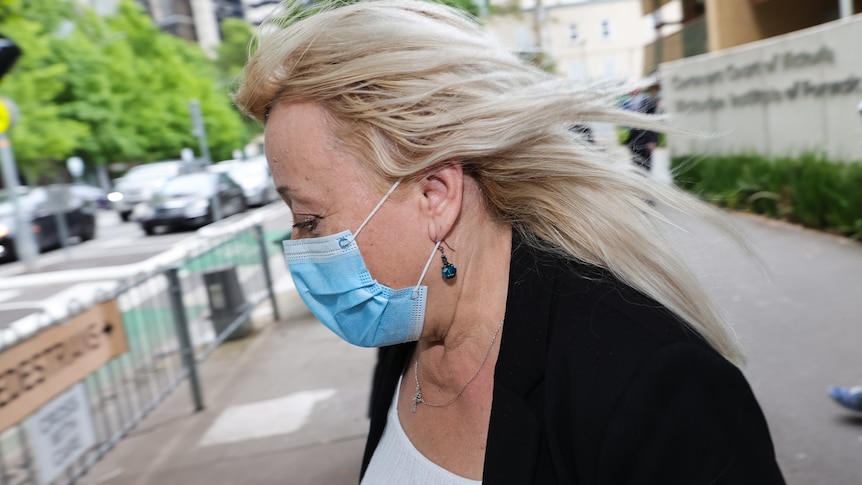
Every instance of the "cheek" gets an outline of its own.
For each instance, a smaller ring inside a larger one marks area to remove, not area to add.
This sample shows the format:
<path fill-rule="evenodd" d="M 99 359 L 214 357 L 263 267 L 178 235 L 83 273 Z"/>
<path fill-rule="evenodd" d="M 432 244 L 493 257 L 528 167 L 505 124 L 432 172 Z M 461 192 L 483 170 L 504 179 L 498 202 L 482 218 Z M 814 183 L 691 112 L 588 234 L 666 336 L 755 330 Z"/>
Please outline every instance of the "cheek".
<path fill-rule="evenodd" d="M 368 234 L 369 238 L 361 242 L 360 248 L 367 267 L 372 276 L 381 283 L 396 290 L 416 285 L 432 249 L 434 243 L 429 243 L 427 239 L 421 239 L 417 230 L 412 224 L 402 222 L 389 231 L 385 231 L 381 233 Z M 437 271 L 434 260 L 424 280 L 426 280 Z"/>

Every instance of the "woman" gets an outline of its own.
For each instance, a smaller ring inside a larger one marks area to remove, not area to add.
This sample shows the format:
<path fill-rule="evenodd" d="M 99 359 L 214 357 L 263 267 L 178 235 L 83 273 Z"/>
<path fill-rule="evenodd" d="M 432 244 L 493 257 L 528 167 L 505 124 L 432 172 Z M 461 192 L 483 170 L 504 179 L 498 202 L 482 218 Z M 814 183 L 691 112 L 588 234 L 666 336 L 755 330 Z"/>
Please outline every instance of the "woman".
<path fill-rule="evenodd" d="M 238 106 L 265 125 L 266 151 L 277 187 L 293 213 L 295 226 L 284 251 L 297 288 L 312 312 L 335 333 L 355 345 L 382 348 L 374 378 L 370 428 L 360 483 L 650 484 L 783 483 L 765 420 L 747 382 L 733 363 L 742 361 L 741 350 L 704 292 L 658 234 L 659 215 L 648 199 L 714 219 L 713 211 L 677 191 L 657 186 L 624 164 L 610 164 L 598 150 L 567 129 L 572 124 L 599 121 L 648 124 L 644 117 L 611 108 L 612 93 L 575 88 L 523 63 L 490 40 L 473 21 L 444 6 L 407 0 L 386 0 L 303 11 L 300 5 L 287 5 L 281 20 L 268 25 L 235 96 Z"/>

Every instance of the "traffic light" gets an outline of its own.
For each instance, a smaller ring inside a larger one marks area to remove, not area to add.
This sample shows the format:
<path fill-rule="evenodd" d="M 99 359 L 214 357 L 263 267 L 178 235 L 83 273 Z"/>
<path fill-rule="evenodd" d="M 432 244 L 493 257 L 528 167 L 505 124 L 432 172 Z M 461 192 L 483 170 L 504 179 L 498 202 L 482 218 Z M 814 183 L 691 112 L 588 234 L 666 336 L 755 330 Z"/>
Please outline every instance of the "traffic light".
<path fill-rule="evenodd" d="M 0 34 L 0 79 L 10 70 L 22 52 L 20 48 L 11 40 Z"/>

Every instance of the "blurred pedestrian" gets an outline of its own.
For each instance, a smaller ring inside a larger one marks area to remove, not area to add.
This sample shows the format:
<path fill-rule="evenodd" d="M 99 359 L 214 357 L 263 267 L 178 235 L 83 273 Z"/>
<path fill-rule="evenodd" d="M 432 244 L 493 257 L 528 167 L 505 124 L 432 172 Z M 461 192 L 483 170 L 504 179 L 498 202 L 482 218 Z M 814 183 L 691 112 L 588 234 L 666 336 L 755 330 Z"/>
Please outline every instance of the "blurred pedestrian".
<path fill-rule="evenodd" d="M 621 107 L 626 110 L 635 111 L 641 111 L 640 108 L 641 104 L 644 100 L 645 96 L 640 88 L 635 88 L 630 93 L 629 97 L 622 102 Z"/>
<path fill-rule="evenodd" d="M 733 362 L 743 361 L 739 346 L 705 291 L 657 231 L 659 215 L 644 199 L 655 196 L 671 207 L 721 222 L 721 214 L 692 197 L 638 175 L 627 163 L 615 165 L 568 130 L 575 123 L 630 120 L 621 109 L 612 106 L 613 92 L 575 86 L 529 65 L 491 39 L 472 18 L 440 4 L 407 0 L 381 0 L 349 4 L 315 2 L 310 13 L 300 3 L 284 4 L 276 22 L 261 28 L 262 38 L 234 98 L 243 111 L 265 124 L 266 151 L 275 181 L 295 220 L 293 237 L 283 245 L 299 294 L 323 324 L 352 345 L 382 348 L 374 376 L 370 429 L 361 470 L 361 484 L 439 483 L 444 484 L 782 484 L 767 424 L 747 381 Z"/>
<path fill-rule="evenodd" d="M 652 153 L 658 145 L 658 133 L 651 129 L 635 127 L 631 127 L 625 143 L 632 154 L 632 160 L 635 165 L 647 171 L 651 171 Z M 656 114 L 659 101 L 658 96 L 659 88 L 657 84 L 653 84 L 648 87 L 648 95 L 642 95 L 639 93 L 629 102 L 628 109 L 646 114 Z"/>
<path fill-rule="evenodd" d="M 828 390 L 831 397 L 838 403 L 846 408 L 856 411 L 862 412 L 862 386 L 845 387 L 835 386 L 831 386 Z"/>

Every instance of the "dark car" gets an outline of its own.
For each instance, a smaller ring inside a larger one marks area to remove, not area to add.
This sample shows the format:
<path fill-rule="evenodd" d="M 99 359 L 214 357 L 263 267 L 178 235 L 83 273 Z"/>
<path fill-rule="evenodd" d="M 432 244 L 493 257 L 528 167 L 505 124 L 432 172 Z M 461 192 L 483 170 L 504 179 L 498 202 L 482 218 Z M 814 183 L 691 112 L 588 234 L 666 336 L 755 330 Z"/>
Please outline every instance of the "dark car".
<path fill-rule="evenodd" d="M 61 231 L 58 219 L 64 217 L 69 237 L 76 237 L 83 241 L 94 239 L 96 232 L 96 205 L 79 197 L 66 184 L 34 188 L 22 187 L 17 197 L 19 209 L 29 224 L 28 228 L 32 233 L 38 252 L 54 249 L 62 246 Z M 18 257 L 15 245 L 15 238 L 20 232 L 16 225 L 13 207 L 6 190 L 0 190 L 0 260 L 5 261 L 14 260 Z"/>
<path fill-rule="evenodd" d="M 196 172 L 173 177 L 167 181 L 148 202 L 136 205 L 131 217 L 140 224 L 145 233 L 149 235 L 154 234 L 157 227 L 162 226 L 170 228 L 199 228 L 214 221 L 213 199 L 217 193 L 222 218 L 248 210 L 242 187 L 224 173 Z"/>
<path fill-rule="evenodd" d="M 108 196 L 108 193 L 104 190 L 95 186 L 83 184 L 74 184 L 70 186 L 70 188 L 74 194 L 85 200 L 92 202 L 100 209 L 111 209 L 113 205 Z"/>

